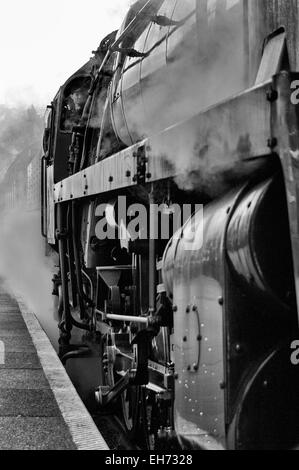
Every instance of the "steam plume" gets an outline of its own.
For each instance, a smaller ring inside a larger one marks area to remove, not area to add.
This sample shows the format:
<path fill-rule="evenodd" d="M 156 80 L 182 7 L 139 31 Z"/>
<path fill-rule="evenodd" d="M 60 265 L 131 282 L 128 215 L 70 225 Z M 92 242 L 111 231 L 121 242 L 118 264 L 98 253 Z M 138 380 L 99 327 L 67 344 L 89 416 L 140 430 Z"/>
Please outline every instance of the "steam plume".
<path fill-rule="evenodd" d="M 8 288 L 14 293 L 18 293 L 23 297 L 26 304 L 31 308 L 38 318 L 51 340 L 54 346 L 57 347 L 58 332 L 57 323 L 54 318 L 54 302 L 51 293 L 51 280 L 54 266 L 52 258 L 45 258 L 45 245 L 40 235 L 39 224 L 39 212 L 28 212 L 22 207 L 20 207 L 3 216 L 0 231 L 0 243 L 2 247 L 0 261 L 0 274 L 4 279 Z"/>

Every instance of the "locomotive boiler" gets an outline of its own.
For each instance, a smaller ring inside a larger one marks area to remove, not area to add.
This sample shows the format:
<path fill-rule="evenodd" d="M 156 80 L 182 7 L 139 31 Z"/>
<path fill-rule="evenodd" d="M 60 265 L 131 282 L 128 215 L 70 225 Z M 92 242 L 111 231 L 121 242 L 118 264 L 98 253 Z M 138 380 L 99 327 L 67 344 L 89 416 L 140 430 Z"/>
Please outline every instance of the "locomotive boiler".
<path fill-rule="evenodd" d="M 48 243 L 59 255 L 59 268 L 54 278 L 53 294 L 59 297 L 60 356 L 63 363 L 96 351 L 101 380 L 94 394 L 100 407 L 117 407 L 128 432 L 142 447 L 153 449 L 176 446 L 188 449 L 293 449 L 299 443 L 299 371 L 291 362 L 291 342 L 298 337 L 299 220 L 298 215 L 298 107 L 296 96 L 298 85 L 298 1 L 244 0 L 140 0 L 132 5 L 121 27 L 103 40 L 91 60 L 67 80 L 49 106 L 42 163 L 42 232 Z"/>

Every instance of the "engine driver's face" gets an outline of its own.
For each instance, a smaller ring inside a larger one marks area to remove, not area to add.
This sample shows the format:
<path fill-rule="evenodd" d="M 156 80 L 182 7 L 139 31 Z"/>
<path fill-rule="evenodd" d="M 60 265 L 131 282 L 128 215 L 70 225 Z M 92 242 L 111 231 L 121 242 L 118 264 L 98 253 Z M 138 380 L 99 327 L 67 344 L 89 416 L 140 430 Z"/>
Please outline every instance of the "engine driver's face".
<path fill-rule="evenodd" d="M 86 93 L 85 93 L 81 91 L 75 91 L 71 96 L 72 99 L 76 107 L 82 107 L 83 104 L 84 106 L 86 99 Z"/>

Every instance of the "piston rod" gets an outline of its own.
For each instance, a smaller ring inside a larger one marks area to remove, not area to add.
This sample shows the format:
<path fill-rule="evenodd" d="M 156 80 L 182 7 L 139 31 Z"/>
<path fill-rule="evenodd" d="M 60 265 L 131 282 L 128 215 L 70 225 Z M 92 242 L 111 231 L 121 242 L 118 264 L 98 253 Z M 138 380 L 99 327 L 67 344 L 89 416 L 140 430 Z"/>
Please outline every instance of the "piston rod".
<path fill-rule="evenodd" d="M 107 314 L 102 311 L 98 310 L 96 310 L 96 314 L 97 313 L 103 317 L 103 319 L 110 320 L 125 322 L 131 322 L 143 324 L 148 325 L 150 317 L 130 316 L 125 315 Z"/>

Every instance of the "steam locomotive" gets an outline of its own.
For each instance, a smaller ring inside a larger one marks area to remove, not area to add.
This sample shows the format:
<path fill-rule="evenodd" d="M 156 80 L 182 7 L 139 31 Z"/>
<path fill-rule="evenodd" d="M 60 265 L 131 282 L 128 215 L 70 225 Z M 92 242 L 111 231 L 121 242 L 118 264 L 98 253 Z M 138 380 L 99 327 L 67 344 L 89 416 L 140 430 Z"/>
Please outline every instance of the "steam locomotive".
<path fill-rule="evenodd" d="M 139 0 L 132 5 L 121 27 L 103 40 L 91 60 L 66 81 L 48 108 L 42 163 L 42 232 L 47 242 L 59 255 L 59 268 L 53 280 L 53 292 L 59 299 L 59 351 L 62 362 L 88 354 L 93 347 L 97 348 L 100 382 L 95 394 L 100 408 L 118 406 L 128 433 L 145 448 L 156 449 L 179 445 L 184 449 L 293 449 L 299 444 L 299 370 L 291 362 L 291 342 L 298 338 L 299 276 L 299 173 L 298 72 L 298 1 L 249 0 Z M 82 331 L 82 341 L 74 340 L 74 332 Z"/>

